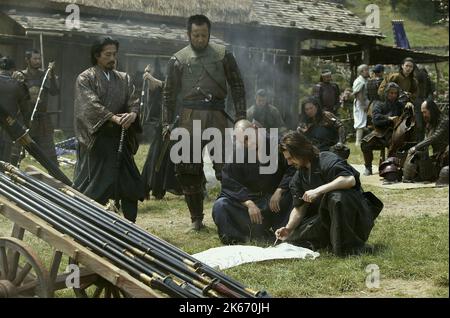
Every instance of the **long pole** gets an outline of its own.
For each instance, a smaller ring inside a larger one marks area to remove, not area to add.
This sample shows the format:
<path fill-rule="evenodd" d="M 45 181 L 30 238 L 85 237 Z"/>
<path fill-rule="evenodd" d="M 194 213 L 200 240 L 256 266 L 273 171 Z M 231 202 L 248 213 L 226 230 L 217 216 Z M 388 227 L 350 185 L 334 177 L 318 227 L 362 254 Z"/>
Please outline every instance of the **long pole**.
<path fill-rule="evenodd" d="M 130 252 L 144 259 L 153 263 L 159 267 L 174 273 L 179 277 L 200 288 L 204 289 L 209 296 L 218 297 L 214 290 L 232 297 L 244 297 L 228 288 L 220 282 L 208 278 L 197 273 L 195 268 L 188 266 L 177 258 L 163 253 L 159 251 L 159 246 L 153 243 L 149 244 L 136 239 L 125 230 L 115 229 L 111 227 L 111 223 L 106 221 L 101 218 L 102 214 L 79 205 L 71 200 L 70 196 L 61 197 L 61 193 L 48 192 L 20 178 L 15 178 L 11 175 L 11 179 L 28 189 L 60 207 L 72 214 L 72 221 L 82 225 L 95 231 L 95 234 L 101 234 L 101 237 L 105 237 L 119 245 L 121 245 Z"/>
<path fill-rule="evenodd" d="M 44 54 L 43 37 L 43 33 L 41 32 L 39 33 L 40 43 L 40 47 L 41 59 L 41 63 L 43 69 L 44 67 Z"/>
<path fill-rule="evenodd" d="M 172 296 L 181 297 L 194 297 L 191 294 L 185 291 L 179 286 L 169 276 L 163 277 L 164 274 L 156 270 L 147 264 L 144 266 L 125 253 L 120 251 L 115 244 L 101 239 L 96 235 L 77 226 L 61 217 L 55 210 L 41 204 L 35 198 L 31 199 L 26 197 L 12 182 L 8 182 L 7 178 L 1 178 L 0 189 L 0 194 L 17 203 L 20 207 L 25 209 L 36 215 L 63 232 L 68 234 L 81 243 L 88 247 L 93 249 L 97 253 L 108 258 L 129 271 L 136 276 L 141 278 L 153 287 L 164 284 L 167 289 Z"/>
<path fill-rule="evenodd" d="M 255 292 L 230 279 L 230 278 L 199 262 L 183 251 L 139 228 L 133 224 L 117 217 L 108 211 L 102 209 L 88 201 L 77 196 L 69 190 L 64 193 L 40 181 L 30 177 L 13 166 L 5 163 L 0 163 L 0 170 L 6 171 L 11 179 L 28 189 L 28 192 L 41 196 L 59 210 L 60 217 L 67 218 L 70 212 L 69 225 L 76 221 L 77 224 L 81 224 L 90 231 L 90 235 L 100 240 L 108 239 L 110 251 L 121 257 L 125 257 L 126 261 L 130 261 L 130 257 L 136 266 L 146 266 L 149 262 L 164 271 L 168 271 L 177 277 L 178 287 L 184 281 L 183 287 L 198 298 L 204 295 L 215 297 L 222 295 L 229 297 L 263 297 L 267 295 L 263 292 Z M 158 275 L 162 277 L 163 273 L 159 271 Z"/>

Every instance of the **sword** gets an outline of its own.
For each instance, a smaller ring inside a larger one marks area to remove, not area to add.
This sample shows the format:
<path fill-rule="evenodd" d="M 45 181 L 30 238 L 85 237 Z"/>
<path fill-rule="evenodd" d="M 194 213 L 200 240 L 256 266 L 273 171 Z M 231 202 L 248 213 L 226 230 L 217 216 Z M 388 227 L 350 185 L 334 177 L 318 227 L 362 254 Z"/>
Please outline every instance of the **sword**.
<path fill-rule="evenodd" d="M 123 149 L 127 130 L 126 129 L 122 127 L 121 132 L 118 150 L 117 152 L 116 165 L 116 172 L 114 186 L 114 204 L 115 206 L 119 211 L 120 207 L 120 193 L 119 178 L 123 157 Z"/>
<path fill-rule="evenodd" d="M 141 126 L 145 125 L 144 124 L 145 119 L 144 112 L 144 107 L 145 105 L 148 101 L 148 85 L 146 85 L 148 82 L 149 81 L 144 79 L 143 82 L 141 94 L 141 99 L 139 108 L 139 112 L 141 115 L 140 120 L 141 118 Z M 144 76 L 143 74 L 144 77 L 146 73 L 152 73 L 152 68 L 150 64 L 148 64 L 145 69 L 144 72 Z"/>
<path fill-rule="evenodd" d="M 50 175 L 67 185 L 72 186 L 72 182 L 67 177 L 59 168 L 54 162 L 50 160 L 42 150 L 33 140 L 25 129 L 12 117 L 3 109 L 0 104 L 0 125 L 8 134 L 13 141 L 19 143 L 48 171 Z"/>
<path fill-rule="evenodd" d="M 33 122 L 37 108 L 41 100 L 40 98 L 47 78 L 50 71 L 51 70 L 53 69 L 54 65 L 54 63 L 50 62 L 46 72 L 45 73 L 43 80 L 41 84 L 37 99 L 30 119 L 30 126 L 31 128 L 31 123 Z"/>
<path fill-rule="evenodd" d="M 196 89 L 198 92 L 202 94 L 205 98 L 205 102 L 211 102 L 213 98 L 213 95 L 210 93 L 206 93 L 201 87 L 197 86 Z M 235 119 L 228 113 L 224 110 L 222 110 L 222 111 L 226 118 L 234 124 L 235 123 Z"/>

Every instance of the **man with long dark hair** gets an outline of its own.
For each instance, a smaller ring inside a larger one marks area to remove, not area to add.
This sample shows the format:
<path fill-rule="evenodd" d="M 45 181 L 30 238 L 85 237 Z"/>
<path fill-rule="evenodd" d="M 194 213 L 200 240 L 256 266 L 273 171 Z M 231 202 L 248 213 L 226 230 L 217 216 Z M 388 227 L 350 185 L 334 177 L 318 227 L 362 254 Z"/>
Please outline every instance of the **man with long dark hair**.
<path fill-rule="evenodd" d="M 379 96 L 383 98 L 387 83 L 393 82 L 397 84 L 401 89 L 404 92 L 408 95 L 410 101 L 413 102 L 416 96 L 418 90 L 418 86 L 417 81 L 414 75 L 415 64 L 413 59 L 407 56 L 403 61 L 398 72 L 390 73 L 383 81 L 380 85 L 378 91 Z"/>
<path fill-rule="evenodd" d="M 345 142 L 345 130 L 340 120 L 336 116 L 329 112 L 322 109 L 317 99 L 313 97 L 310 97 L 302 102 L 299 126 L 299 129 L 318 147 L 320 151 L 329 151 L 331 147 L 337 144 L 338 142 L 342 144 Z"/>
<path fill-rule="evenodd" d="M 91 46 L 91 61 L 93 66 L 81 73 L 76 80 L 74 116 L 75 134 L 79 143 L 77 151 L 77 163 L 74 176 L 74 187 L 101 204 L 106 204 L 109 199 L 116 199 L 116 203 L 120 202 L 123 213 L 128 220 L 135 222 L 137 214 L 137 201 L 144 198 L 144 186 L 139 172 L 133 157 L 137 150 L 136 132 L 141 130 L 138 118 L 139 100 L 134 86 L 128 74 L 116 70 L 119 42 L 109 37 L 99 39 Z"/>
<path fill-rule="evenodd" d="M 280 148 L 289 165 L 293 165 L 297 170 L 290 184 L 294 207 L 290 215 L 289 221 L 286 226 L 278 229 L 275 234 L 280 240 L 287 240 L 298 245 L 314 249 L 330 247 L 333 253 L 339 256 L 370 251 L 366 243 L 376 218 L 382 209 L 382 204 L 373 194 L 363 193 L 358 172 L 345 161 L 332 152 L 320 152 L 299 130 L 287 134 L 282 138 Z"/>
<path fill-rule="evenodd" d="M 448 166 L 449 138 L 449 120 L 447 116 L 440 111 L 436 103 L 430 98 L 422 103 L 421 110 L 425 125 L 426 135 L 424 140 L 409 149 L 408 153 L 412 158 L 407 158 L 405 165 L 412 163 L 416 165 L 418 175 L 429 179 L 421 181 L 431 181 L 437 178 L 440 170 L 441 170 L 446 166 Z M 430 159 L 428 156 L 428 149 L 430 145 L 433 150 L 433 155 Z M 429 161 L 433 162 L 436 169 L 432 169 L 433 165 L 427 165 L 425 162 Z M 412 179 L 415 175 L 409 175 L 408 178 Z M 430 171 L 419 171 L 425 169 Z M 404 170 L 407 170 L 406 165 Z"/>
<path fill-rule="evenodd" d="M 195 15 L 188 18 L 187 31 L 190 44 L 175 54 L 169 61 L 167 77 L 163 94 L 163 112 L 164 134 L 169 133 L 169 127 L 179 113 L 180 117 L 179 126 L 187 130 L 193 136 L 193 122 L 199 120 L 201 124 L 201 133 L 208 128 L 214 127 L 220 130 L 224 137 L 224 131 L 228 124 L 229 117 L 225 111 L 225 100 L 229 86 L 235 107 L 235 122 L 246 117 L 246 105 L 244 84 L 237 64 L 232 54 L 221 45 L 210 43 L 211 23 L 205 15 Z M 193 163 L 193 156 L 201 156 L 201 152 L 208 141 L 202 139 L 199 153 L 191 152 L 191 158 L 190 162 L 177 163 L 175 167 L 176 174 L 180 182 L 191 217 L 191 228 L 197 232 L 204 227 L 203 222 L 203 193 L 202 189 L 203 177 L 203 163 Z M 220 180 L 223 163 L 213 162 L 216 178 Z"/>

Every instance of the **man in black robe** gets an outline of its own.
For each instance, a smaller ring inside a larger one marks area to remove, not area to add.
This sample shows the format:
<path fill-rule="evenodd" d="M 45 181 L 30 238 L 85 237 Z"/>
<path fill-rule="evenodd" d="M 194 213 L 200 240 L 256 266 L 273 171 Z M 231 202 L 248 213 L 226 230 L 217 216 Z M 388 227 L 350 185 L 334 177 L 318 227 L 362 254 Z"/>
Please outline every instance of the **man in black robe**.
<path fill-rule="evenodd" d="M 212 209 L 213 219 L 217 226 L 220 239 L 224 244 L 233 244 L 255 239 L 272 240 L 274 236 L 270 229 L 276 229 L 286 224 L 292 205 L 292 198 L 289 192 L 289 182 L 295 170 L 289 167 L 277 149 L 269 148 L 271 138 L 277 138 L 277 136 L 262 138 L 267 144 L 266 150 L 278 152 L 275 157 L 279 159 L 274 173 L 270 174 L 261 173 L 260 168 L 265 165 L 257 159 L 255 163 L 248 162 L 248 157 L 244 157 L 244 163 L 229 163 L 224 166 L 222 173 L 221 192 Z M 249 138 L 245 142 L 242 133 L 246 130 L 256 130 L 248 120 L 242 120 L 237 123 L 235 128 L 239 133 L 236 137 L 238 143 L 245 144 L 245 149 L 257 151 L 258 145 Z"/>
<path fill-rule="evenodd" d="M 144 198 L 144 187 L 140 174 L 133 157 L 138 147 L 136 132 L 140 130 L 138 117 L 139 107 L 139 98 L 128 74 L 114 70 L 117 62 L 116 55 L 120 44 L 108 36 L 95 42 L 91 49 L 91 61 L 93 66 L 79 75 L 76 81 L 75 90 L 75 133 L 79 143 L 77 151 L 77 163 L 74 176 L 74 187 L 101 204 L 106 204 L 109 199 L 115 199 L 117 207 L 119 200 L 125 217 L 132 222 L 136 221 L 137 211 L 137 201 Z M 122 133 L 124 138 L 122 151 L 120 157 L 118 152 Z"/>
<path fill-rule="evenodd" d="M 57 82 L 57 78 L 55 74 L 55 64 L 53 61 L 49 66 L 50 70 L 45 82 L 40 97 L 39 92 L 46 73 L 41 70 L 42 64 L 40 51 L 35 50 L 25 52 L 25 60 L 28 68 L 17 73 L 22 77 L 29 90 L 32 108 L 37 107 L 33 119 L 30 123 L 30 135 L 49 158 L 56 164 L 58 164 L 54 141 L 54 128 L 48 110 L 49 95 L 54 96 L 59 95 L 59 87 Z M 39 102 L 37 102 L 39 95 Z"/>
<path fill-rule="evenodd" d="M 2 110 L 14 118 L 19 120 L 23 124 L 28 125 L 28 121 L 30 114 L 30 98 L 27 87 L 23 81 L 15 78 L 13 73 L 15 66 L 14 61 L 8 57 L 2 57 L 0 60 L 0 102 L 2 106 Z M 16 166 L 17 160 L 12 159 L 12 153 L 15 146 L 9 135 L 0 127 L 0 161 L 10 162 Z"/>
<path fill-rule="evenodd" d="M 180 185 L 175 175 L 175 165 L 170 159 L 169 152 L 166 152 L 157 172 L 156 168 L 159 156 L 163 148 L 162 124 L 161 120 L 162 106 L 162 94 L 165 82 L 159 79 L 162 75 L 158 67 L 153 75 L 151 72 L 146 72 L 143 78 L 148 84 L 148 92 L 145 92 L 149 99 L 144 101 L 144 115 L 145 117 L 143 121 L 148 123 L 154 129 L 153 137 L 142 172 L 142 176 L 145 184 L 145 192 L 146 198 L 150 199 L 150 192 L 158 200 L 162 199 L 165 195 L 167 191 L 176 195 L 182 195 L 183 193 Z"/>
<path fill-rule="evenodd" d="M 311 97 L 303 101 L 301 107 L 301 111 L 299 125 L 299 129 L 318 147 L 320 151 L 330 151 L 330 148 L 334 146 L 338 143 L 343 144 L 345 143 L 345 130 L 341 121 L 332 113 L 322 110 L 320 104 L 316 98 Z"/>
<path fill-rule="evenodd" d="M 294 208 L 291 213 L 287 225 L 276 230 L 277 239 L 285 240 L 308 248 L 315 249 L 330 247 L 333 253 L 340 256 L 368 251 L 368 247 L 365 243 L 368 238 L 374 224 L 374 220 L 382 209 L 382 204 L 373 194 L 363 193 L 358 172 L 347 163 L 332 152 L 321 152 L 299 131 L 289 133 L 282 138 L 280 147 L 288 163 L 296 167 L 297 171 L 291 181 L 290 185 Z"/>

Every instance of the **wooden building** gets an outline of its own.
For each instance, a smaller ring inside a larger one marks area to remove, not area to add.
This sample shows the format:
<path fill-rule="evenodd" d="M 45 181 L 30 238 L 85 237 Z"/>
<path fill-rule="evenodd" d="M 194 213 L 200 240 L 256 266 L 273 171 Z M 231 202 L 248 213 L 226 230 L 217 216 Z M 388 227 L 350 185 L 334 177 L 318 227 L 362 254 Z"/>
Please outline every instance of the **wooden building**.
<path fill-rule="evenodd" d="M 187 44 L 185 21 L 189 15 L 200 13 L 207 15 L 213 21 L 212 41 L 226 44 L 236 57 L 245 81 L 248 103 L 253 104 L 255 90 L 265 88 L 272 92 L 273 101 L 289 124 L 293 125 L 297 117 L 299 97 L 301 43 L 310 39 L 341 41 L 358 45 L 366 53 L 365 58 L 369 62 L 370 47 L 376 44 L 376 39 L 384 36 L 376 29 L 366 27 L 364 21 L 338 3 L 313 0 L 164 0 L 117 1 L 111 0 L 31 0 L 23 1 L 1 0 L 0 5 L 0 53 L 14 57 L 19 67 L 23 67 L 24 52 L 30 48 L 43 49 L 45 67 L 49 61 L 56 61 L 62 94 L 51 100 L 51 108 L 61 111 L 55 119 L 56 126 L 70 135 L 73 129 L 73 87 L 76 76 L 90 65 L 89 48 L 94 39 L 101 35 L 110 35 L 120 41 L 119 60 L 119 69 L 132 75 L 142 71 L 148 63 L 161 64 L 162 74 L 169 56 Z M 69 3 L 78 4 L 80 9 L 80 29 L 67 28 L 66 19 L 69 14 L 65 9 Z"/>

